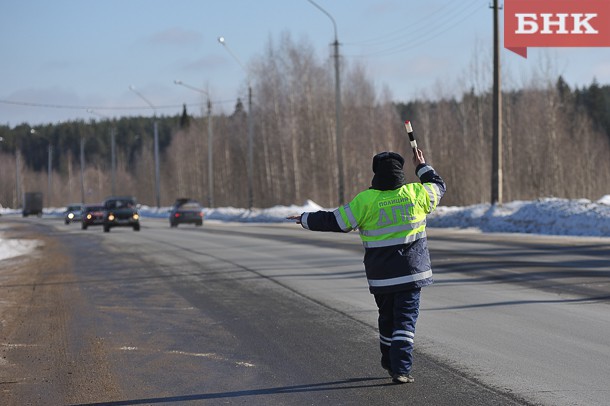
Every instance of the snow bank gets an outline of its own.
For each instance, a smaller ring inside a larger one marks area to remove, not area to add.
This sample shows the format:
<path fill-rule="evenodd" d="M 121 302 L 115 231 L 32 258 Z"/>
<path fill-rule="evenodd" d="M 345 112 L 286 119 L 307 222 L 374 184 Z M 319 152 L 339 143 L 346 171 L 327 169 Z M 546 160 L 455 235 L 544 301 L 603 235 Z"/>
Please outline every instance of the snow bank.
<path fill-rule="evenodd" d="M 484 232 L 500 232 L 527 233 L 552 235 L 593 236 L 610 237 L 610 194 L 595 202 L 584 199 L 572 200 L 566 199 L 548 198 L 535 201 L 516 201 L 499 206 L 485 204 L 462 207 L 439 207 L 436 212 L 429 216 L 428 225 L 434 227 L 477 228 Z"/>

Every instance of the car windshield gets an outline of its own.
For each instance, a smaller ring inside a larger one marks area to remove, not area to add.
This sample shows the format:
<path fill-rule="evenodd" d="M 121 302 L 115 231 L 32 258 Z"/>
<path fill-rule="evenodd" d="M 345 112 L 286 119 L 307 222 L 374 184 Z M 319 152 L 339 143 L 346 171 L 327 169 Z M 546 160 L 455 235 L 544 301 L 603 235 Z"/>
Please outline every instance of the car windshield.
<path fill-rule="evenodd" d="M 131 200 L 115 200 L 107 203 L 107 207 L 111 209 L 131 208 L 135 206 L 134 202 Z"/>
<path fill-rule="evenodd" d="M 79 211 L 81 210 L 81 206 L 68 206 L 67 210 L 68 212 L 75 211 Z"/>
<path fill-rule="evenodd" d="M 201 208 L 198 202 L 188 202 L 179 206 L 178 209 L 185 210 L 200 210 Z"/>

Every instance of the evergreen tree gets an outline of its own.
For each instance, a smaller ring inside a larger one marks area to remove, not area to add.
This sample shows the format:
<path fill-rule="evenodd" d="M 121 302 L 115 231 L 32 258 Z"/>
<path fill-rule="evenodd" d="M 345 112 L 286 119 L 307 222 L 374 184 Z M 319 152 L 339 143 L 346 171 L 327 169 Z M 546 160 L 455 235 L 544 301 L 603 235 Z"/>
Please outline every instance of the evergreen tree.
<path fill-rule="evenodd" d="M 245 112 L 243 103 L 242 102 L 240 98 L 238 98 L 235 106 L 235 110 L 233 114 L 233 116 L 238 116 L 244 113 Z"/>
<path fill-rule="evenodd" d="M 185 129 L 189 127 L 190 125 L 190 117 L 187 112 L 186 104 L 183 104 L 183 110 L 180 121 L 180 127 L 181 129 Z"/>

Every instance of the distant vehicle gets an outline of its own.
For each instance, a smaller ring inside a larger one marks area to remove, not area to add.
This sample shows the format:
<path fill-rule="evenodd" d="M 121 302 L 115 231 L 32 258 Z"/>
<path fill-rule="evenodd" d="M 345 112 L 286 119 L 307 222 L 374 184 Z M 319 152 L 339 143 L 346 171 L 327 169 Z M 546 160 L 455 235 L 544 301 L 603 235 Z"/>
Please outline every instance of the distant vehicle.
<path fill-rule="evenodd" d="M 27 217 L 29 215 L 33 215 L 42 216 L 43 212 L 43 194 L 40 192 L 25 192 L 23 198 L 23 209 L 22 211 L 23 217 Z"/>
<path fill-rule="evenodd" d="M 104 222 L 104 204 L 88 204 L 83 207 L 82 217 L 81 224 L 81 229 L 86 230 L 89 226 L 96 225 L 102 225 Z"/>
<path fill-rule="evenodd" d="M 180 198 L 182 199 L 177 199 L 170 211 L 169 219 L 170 227 L 176 227 L 180 224 L 194 224 L 197 226 L 202 226 L 204 217 L 203 208 L 198 201 L 186 198 Z"/>
<path fill-rule="evenodd" d="M 112 227 L 132 227 L 134 231 L 140 231 L 139 213 L 138 213 L 136 200 L 132 197 L 110 197 L 104 201 L 104 215 L 103 226 L 104 232 L 109 232 Z"/>
<path fill-rule="evenodd" d="M 82 218 L 82 213 L 83 205 L 79 203 L 74 203 L 69 205 L 68 205 L 65 212 L 64 213 L 65 224 L 69 224 L 72 222 L 78 221 L 80 222 Z"/>

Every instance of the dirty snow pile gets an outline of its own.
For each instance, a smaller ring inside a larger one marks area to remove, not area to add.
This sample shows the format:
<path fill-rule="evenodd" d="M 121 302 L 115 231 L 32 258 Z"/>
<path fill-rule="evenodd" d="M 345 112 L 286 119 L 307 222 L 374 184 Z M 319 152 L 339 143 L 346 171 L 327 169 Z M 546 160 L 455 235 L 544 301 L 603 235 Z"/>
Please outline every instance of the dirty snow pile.
<path fill-rule="evenodd" d="M 11 239 L 3 238 L 3 236 L 0 232 L 0 261 L 4 259 L 27 254 L 39 245 L 39 241 L 35 240 L 19 239 Z"/>

